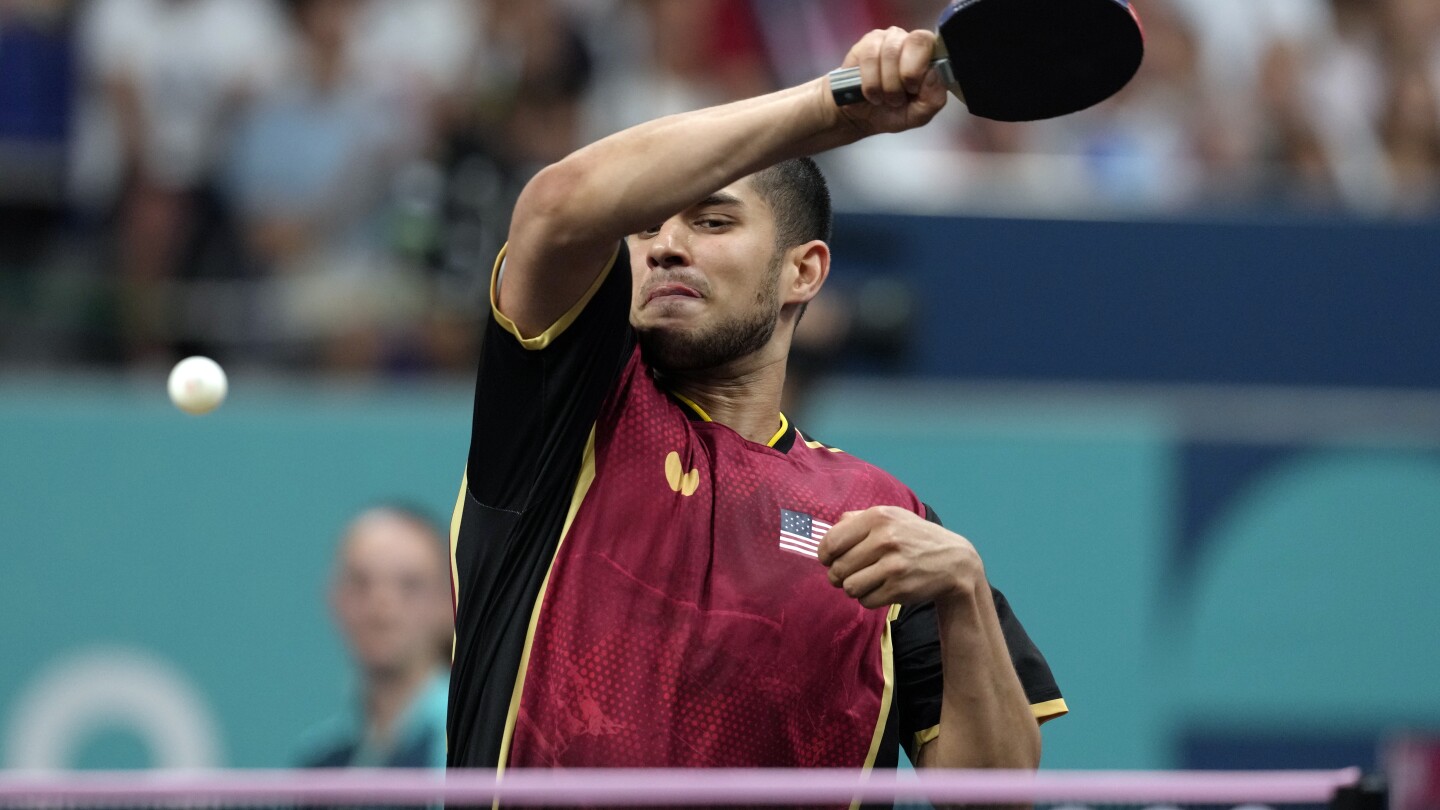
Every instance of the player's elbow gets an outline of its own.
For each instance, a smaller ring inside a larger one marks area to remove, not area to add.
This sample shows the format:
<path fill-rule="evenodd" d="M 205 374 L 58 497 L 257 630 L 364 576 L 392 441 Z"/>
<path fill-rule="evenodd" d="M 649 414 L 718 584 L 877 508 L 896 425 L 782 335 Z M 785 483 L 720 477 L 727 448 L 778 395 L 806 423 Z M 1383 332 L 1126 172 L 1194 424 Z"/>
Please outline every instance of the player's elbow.
<path fill-rule="evenodd" d="M 1017 723 L 1007 736 L 1005 745 L 997 747 L 994 753 L 994 762 L 981 767 L 1027 770 L 1039 769 L 1042 745 L 1039 723 L 1027 718 L 1025 722 Z"/>
<path fill-rule="evenodd" d="M 1016 729 L 1014 733 L 1006 736 L 998 745 L 986 747 L 976 752 L 976 756 L 971 757 L 969 762 L 958 767 L 990 769 L 1023 770 L 1034 770 L 1039 768 L 1041 753 L 1041 741 L 1038 725 L 1032 723 Z"/>
<path fill-rule="evenodd" d="M 575 191 L 581 180 L 574 168 L 561 161 L 544 168 L 526 184 L 518 198 L 512 215 L 511 240 L 515 241 L 517 236 L 530 229 L 536 229 L 559 236 L 566 232 L 562 229 L 556 229 L 556 225 L 574 217 L 571 211 Z"/>
<path fill-rule="evenodd" d="M 607 196 L 600 187 L 602 183 L 593 170 L 593 157 L 583 150 L 541 170 L 524 187 L 514 208 L 510 233 L 512 243 L 528 234 L 543 234 L 548 243 L 562 248 L 568 245 L 608 242 L 622 234 L 609 220 L 614 203 L 613 192 Z"/>
<path fill-rule="evenodd" d="M 1039 723 L 1028 726 L 1026 731 L 1022 734 L 1021 749 L 1018 754 L 1017 764 L 1012 767 L 1022 769 L 1035 770 L 1039 768 L 1043 746 Z"/>

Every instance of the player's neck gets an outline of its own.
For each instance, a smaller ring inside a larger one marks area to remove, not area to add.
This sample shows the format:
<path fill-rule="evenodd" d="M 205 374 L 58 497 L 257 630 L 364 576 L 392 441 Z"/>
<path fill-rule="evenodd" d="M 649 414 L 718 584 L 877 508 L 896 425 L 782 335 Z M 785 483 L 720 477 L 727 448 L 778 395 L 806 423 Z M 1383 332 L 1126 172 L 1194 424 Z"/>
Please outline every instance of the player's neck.
<path fill-rule="evenodd" d="M 748 440 L 764 444 L 772 439 L 781 425 L 780 408 L 786 369 L 785 358 L 752 366 L 723 367 L 692 374 L 665 374 L 662 382 L 674 393 L 694 403 L 711 420 L 729 427 Z"/>

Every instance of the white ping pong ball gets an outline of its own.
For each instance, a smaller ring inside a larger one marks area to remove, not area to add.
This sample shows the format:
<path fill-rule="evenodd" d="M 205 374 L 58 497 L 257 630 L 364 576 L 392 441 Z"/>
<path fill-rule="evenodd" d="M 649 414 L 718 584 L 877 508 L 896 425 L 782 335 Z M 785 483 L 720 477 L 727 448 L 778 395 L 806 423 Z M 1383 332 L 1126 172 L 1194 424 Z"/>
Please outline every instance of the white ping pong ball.
<path fill-rule="evenodd" d="M 170 398 L 177 408 L 191 415 L 203 415 L 216 409 L 225 399 L 228 389 L 227 378 L 222 368 L 211 358 L 200 356 L 193 356 L 181 360 L 170 373 L 167 386 Z"/>

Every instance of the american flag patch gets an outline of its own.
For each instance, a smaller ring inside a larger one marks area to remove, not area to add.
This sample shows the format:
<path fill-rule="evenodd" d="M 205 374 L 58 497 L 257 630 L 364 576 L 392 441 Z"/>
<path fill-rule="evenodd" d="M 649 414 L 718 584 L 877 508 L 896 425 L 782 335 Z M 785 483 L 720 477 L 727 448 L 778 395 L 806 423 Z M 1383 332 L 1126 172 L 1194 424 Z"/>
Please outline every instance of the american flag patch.
<path fill-rule="evenodd" d="M 818 559 L 818 547 L 820 542 L 832 526 L 805 513 L 781 509 L 781 516 L 779 538 L 779 547 L 784 550 Z"/>

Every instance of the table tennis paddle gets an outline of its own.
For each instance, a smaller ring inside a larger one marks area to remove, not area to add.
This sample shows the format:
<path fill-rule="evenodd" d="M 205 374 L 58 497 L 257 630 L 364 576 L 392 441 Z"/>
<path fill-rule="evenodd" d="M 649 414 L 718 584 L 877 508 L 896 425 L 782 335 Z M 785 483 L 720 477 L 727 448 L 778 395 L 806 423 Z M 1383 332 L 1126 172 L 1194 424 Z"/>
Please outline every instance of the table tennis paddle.
<path fill-rule="evenodd" d="M 1138 70 L 1145 50 L 1140 21 L 1128 0 L 957 0 L 946 7 L 938 22 L 934 66 L 951 90 L 974 115 L 1000 121 L 1029 121 L 1056 117 L 1079 111 L 1105 100 L 1125 86 Z M 837 69 L 829 74 L 832 95 L 839 106 L 863 101 L 859 67 Z"/>

